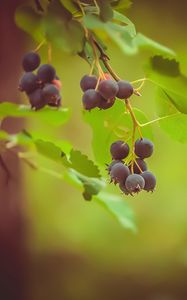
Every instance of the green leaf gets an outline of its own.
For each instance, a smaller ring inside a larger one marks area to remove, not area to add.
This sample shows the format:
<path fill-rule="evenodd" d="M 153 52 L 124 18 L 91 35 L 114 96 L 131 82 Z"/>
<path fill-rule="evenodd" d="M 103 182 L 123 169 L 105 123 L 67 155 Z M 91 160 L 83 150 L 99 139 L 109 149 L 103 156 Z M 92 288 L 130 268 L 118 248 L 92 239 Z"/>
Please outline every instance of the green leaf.
<path fill-rule="evenodd" d="M 137 231 L 134 219 L 134 214 L 132 210 L 125 201 L 122 197 L 112 194 L 104 192 L 100 192 L 97 196 L 94 196 L 94 200 L 109 212 L 123 227 L 131 230 L 135 233 Z"/>
<path fill-rule="evenodd" d="M 0 104 L 0 118 L 11 117 L 31 117 L 36 119 L 37 120 L 41 120 L 53 125 L 58 126 L 63 125 L 69 118 L 70 114 L 68 109 L 66 108 L 53 109 L 53 108 L 46 107 L 40 110 L 36 111 L 31 110 L 30 106 L 23 105 L 19 105 L 12 103 L 8 102 L 4 102 Z"/>
<path fill-rule="evenodd" d="M 98 167 L 92 162 L 94 161 L 89 160 L 87 156 L 81 153 L 80 151 L 76 150 L 72 150 L 70 154 L 70 159 L 71 165 L 70 163 L 70 168 L 72 168 L 78 172 L 89 177 L 100 177 L 100 173 Z"/>
<path fill-rule="evenodd" d="M 93 135 L 92 140 L 92 144 L 95 158 L 98 163 L 104 166 L 106 163 L 110 162 L 111 158 L 109 150 L 110 144 L 116 140 L 121 139 L 125 141 L 130 140 L 132 133 L 132 121 L 129 113 L 126 112 L 124 102 L 117 99 L 115 105 L 108 110 L 100 110 L 96 109 L 90 112 L 83 112 L 83 117 L 86 122 L 91 126 Z M 148 121 L 144 113 L 137 109 L 134 109 L 135 114 L 140 123 L 144 123 L 148 122 Z M 142 132 L 145 137 L 152 139 L 152 131 L 150 126 L 142 128 Z"/>
<path fill-rule="evenodd" d="M 77 11 L 77 7 L 76 6 L 72 1 L 68 0 L 60 0 L 60 1 L 63 5 L 71 14 L 75 14 Z"/>
<path fill-rule="evenodd" d="M 97 3 L 99 7 L 100 11 L 100 17 L 103 22 L 106 22 L 112 19 L 113 17 L 113 10 L 110 4 L 110 0 L 104 0 L 106 1 L 101 0 L 97 0 Z"/>
<path fill-rule="evenodd" d="M 130 0 L 113 0 L 112 2 L 111 0 L 111 5 L 114 6 L 115 10 L 119 11 L 123 13 L 124 13 L 125 10 L 129 8 L 130 8 L 130 7 L 132 3 Z"/>
<path fill-rule="evenodd" d="M 175 106 L 179 111 L 186 114 L 187 112 L 187 77 L 184 76 L 180 71 L 178 62 L 173 59 L 171 60 L 156 56 L 156 57 L 151 58 L 150 62 L 146 67 L 145 69 L 147 78 L 159 87 L 163 89 L 167 94 L 169 98 L 168 98 Z"/>
<path fill-rule="evenodd" d="M 18 27 L 20 28 L 33 37 L 33 39 L 37 41 L 38 42 L 40 42 L 45 39 L 45 31 L 43 26 L 42 17 L 42 16 L 36 13 L 32 6 L 27 5 L 23 5 L 19 7 L 18 7 L 15 14 L 15 21 Z"/>
<path fill-rule="evenodd" d="M 37 140 L 33 143 L 35 143 L 37 150 L 39 153 L 57 162 L 61 160 L 61 158 L 65 155 L 63 151 L 62 151 L 60 147 L 57 147 L 54 143 L 46 141 L 41 140 Z"/>
<path fill-rule="evenodd" d="M 128 26 L 128 30 L 130 34 L 131 32 L 131 36 L 134 37 L 136 34 L 136 29 L 134 23 L 128 18 L 122 14 L 116 11 L 114 11 L 113 21 L 114 20 L 116 20 L 126 25 L 126 30 Z"/>
<path fill-rule="evenodd" d="M 179 112 L 177 110 L 173 105 L 167 94 L 162 90 L 158 89 L 156 96 L 157 112 L 159 117 L 166 117 L 159 121 L 160 127 L 173 139 L 179 142 L 183 143 L 187 143 L 187 115 Z"/>
<path fill-rule="evenodd" d="M 166 57 L 171 56 L 175 54 L 172 50 L 154 41 L 139 33 L 135 35 L 135 29 L 132 22 L 128 19 L 124 17 L 124 20 L 121 15 L 115 12 L 114 17 L 118 20 L 127 24 L 126 26 L 117 24 L 113 22 L 109 22 L 105 23 L 100 20 L 97 16 L 91 15 L 86 15 L 83 19 L 84 24 L 87 28 L 92 30 L 99 36 L 103 32 L 126 54 L 130 55 L 134 55 L 138 53 L 142 49 L 148 50 L 153 55 L 157 54 L 161 54 Z"/>

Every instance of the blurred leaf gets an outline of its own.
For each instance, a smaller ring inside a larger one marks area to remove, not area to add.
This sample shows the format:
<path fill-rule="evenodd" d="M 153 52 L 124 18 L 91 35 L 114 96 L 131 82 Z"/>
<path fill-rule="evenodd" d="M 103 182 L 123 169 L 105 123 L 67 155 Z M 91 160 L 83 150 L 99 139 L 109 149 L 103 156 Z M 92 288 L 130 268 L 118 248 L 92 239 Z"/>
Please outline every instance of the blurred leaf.
<path fill-rule="evenodd" d="M 81 153 L 80 151 L 76 150 L 72 150 L 70 154 L 70 159 L 71 165 L 70 163 L 70 168 L 72 168 L 78 172 L 89 177 L 100 177 L 99 169 L 98 168 L 93 162 L 94 161 L 89 160 L 87 156 Z"/>
<path fill-rule="evenodd" d="M 135 36 L 136 34 L 136 29 L 134 23 L 128 18 L 122 14 L 116 11 L 114 11 L 114 14 L 113 19 L 119 21 L 123 23 L 127 26 L 128 26 L 129 34 L 130 32 L 132 36 Z M 126 28 L 127 30 L 127 27 Z"/>
<path fill-rule="evenodd" d="M 94 200 L 103 207 L 111 214 L 112 214 L 119 223 L 125 228 L 131 229 L 132 231 L 136 232 L 136 227 L 134 219 L 134 215 L 133 211 L 128 205 L 125 201 L 124 198 L 113 194 L 104 192 L 100 192 L 97 196 L 94 196 Z"/>
<path fill-rule="evenodd" d="M 159 121 L 160 127 L 173 139 L 179 142 L 183 143 L 187 143 L 187 115 L 179 112 L 177 110 L 173 105 L 170 100 L 166 93 L 162 90 L 158 89 L 156 96 L 157 112 L 159 117 L 169 116 L 168 117 Z"/>
<path fill-rule="evenodd" d="M 124 21 L 128 22 L 126 26 L 117 24 L 112 22 L 103 23 L 97 16 L 91 15 L 86 15 L 83 19 L 85 26 L 89 29 L 93 30 L 99 37 L 100 32 L 105 32 L 113 41 L 124 53 L 129 55 L 133 55 L 137 54 L 139 50 L 144 49 L 149 50 L 152 55 L 161 54 L 164 56 L 173 56 L 174 52 L 170 49 L 154 41 L 139 33 L 135 36 L 135 29 L 132 22 L 125 17 Z M 118 20 L 123 21 L 122 16 L 115 12 L 114 17 L 117 16 Z"/>
<path fill-rule="evenodd" d="M 71 1 L 69 0 L 60 0 L 60 1 L 67 10 L 72 14 L 76 13 L 77 12 L 77 8 L 75 4 Z"/>
<path fill-rule="evenodd" d="M 104 0 L 106 1 L 101 0 L 97 0 L 97 3 L 99 7 L 100 11 L 100 17 L 103 22 L 106 22 L 112 19 L 113 17 L 113 10 L 110 3 L 110 0 Z"/>
<path fill-rule="evenodd" d="M 35 143 L 37 150 L 39 153 L 57 162 L 65 155 L 62 150 L 53 143 L 41 140 L 37 140 L 33 143 Z"/>
<path fill-rule="evenodd" d="M 15 21 L 18 27 L 20 28 L 30 35 L 38 42 L 40 42 L 45 39 L 45 32 L 42 21 L 42 16 L 36 13 L 32 6 L 27 5 L 23 5 L 19 7 L 18 7 L 15 14 Z"/>
<path fill-rule="evenodd" d="M 46 122 L 54 125 L 57 126 L 63 125 L 69 119 L 70 113 L 69 114 L 69 109 L 65 108 L 61 108 L 57 110 L 48 107 L 44 107 L 43 109 L 36 111 L 31 110 L 30 106 L 20 105 L 8 102 L 4 102 L 0 104 L 0 117 L 3 118 L 10 116 L 15 117 L 30 117 L 35 118 L 38 120 L 42 120 Z"/>
<path fill-rule="evenodd" d="M 171 60 L 156 56 L 156 57 L 151 58 L 150 63 L 146 66 L 146 70 L 145 68 L 147 78 L 155 84 L 164 90 L 168 96 L 168 98 L 175 106 L 179 111 L 183 113 L 187 113 L 187 77 L 184 76 L 180 71 L 178 62 L 173 59 Z"/>
<path fill-rule="evenodd" d="M 124 13 L 124 11 L 130 7 L 132 3 L 132 1 L 128 0 L 114 0 L 112 1 L 111 2 L 112 6 L 114 6 L 115 10 L 119 11 L 123 13 Z"/>
<path fill-rule="evenodd" d="M 91 126 L 93 135 L 92 140 L 92 144 L 95 157 L 97 162 L 103 166 L 111 160 L 109 148 L 111 143 L 118 139 L 122 139 L 126 141 L 131 138 L 132 130 L 132 121 L 129 113 L 126 112 L 124 102 L 117 99 L 114 106 L 107 110 L 103 110 L 95 109 L 90 112 L 84 112 L 83 119 Z M 135 114 L 140 123 L 144 123 L 148 122 L 148 121 L 144 113 L 137 109 L 134 109 Z M 142 128 L 142 132 L 145 137 L 152 139 L 152 131 L 150 126 Z"/>

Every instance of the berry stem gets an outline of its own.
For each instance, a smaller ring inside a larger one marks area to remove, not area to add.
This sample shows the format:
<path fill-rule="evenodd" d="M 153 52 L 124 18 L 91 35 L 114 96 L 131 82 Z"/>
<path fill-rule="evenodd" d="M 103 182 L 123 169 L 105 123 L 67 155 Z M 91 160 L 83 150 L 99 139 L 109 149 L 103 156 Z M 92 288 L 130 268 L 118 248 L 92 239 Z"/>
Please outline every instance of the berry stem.
<path fill-rule="evenodd" d="M 48 63 L 50 64 L 52 60 L 52 50 L 51 43 L 48 43 Z"/>
<path fill-rule="evenodd" d="M 170 115 L 168 115 L 161 117 L 157 118 L 153 120 L 143 124 L 139 124 L 140 127 L 144 127 L 150 125 L 154 123 L 168 118 L 173 117 L 182 113 L 178 112 Z"/>
<path fill-rule="evenodd" d="M 38 52 L 42 46 L 46 43 L 46 42 L 45 38 L 34 50 L 34 52 Z"/>
<path fill-rule="evenodd" d="M 81 11 L 83 16 L 85 16 L 84 8 L 83 7 L 80 1 L 78 0 L 77 1 L 77 3 Z"/>

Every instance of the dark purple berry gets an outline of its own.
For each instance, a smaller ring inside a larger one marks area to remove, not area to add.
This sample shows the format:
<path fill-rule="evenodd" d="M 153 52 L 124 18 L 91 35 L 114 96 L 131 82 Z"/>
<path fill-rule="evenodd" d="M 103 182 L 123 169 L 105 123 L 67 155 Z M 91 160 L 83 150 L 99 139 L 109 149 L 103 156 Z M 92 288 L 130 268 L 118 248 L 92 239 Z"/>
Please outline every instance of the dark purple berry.
<path fill-rule="evenodd" d="M 43 66 L 42 64 L 38 70 L 37 75 L 38 73 L 38 77 L 42 82 L 46 83 L 50 83 L 53 79 L 54 81 L 56 74 L 56 72 L 53 66 L 49 64 L 43 64 Z"/>
<path fill-rule="evenodd" d="M 129 191 L 126 189 L 125 182 L 123 182 L 119 184 L 119 187 L 124 194 L 129 195 Z"/>
<path fill-rule="evenodd" d="M 154 146 L 152 142 L 149 140 L 145 138 L 141 138 L 143 139 L 138 139 L 135 143 L 135 153 L 138 157 L 142 158 L 146 158 L 151 156 L 152 155 Z"/>
<path fill-rule="evenodd" d="M 82 98 L 83 106 L 85 110 L 90 110 L 96 107 L 97 107 L 98 104 L 101 98 L 100 94 L 98 93 L 99 92 L 93 89 L 88 89 L 90 90 L 85 91 Z"/>
<path fill-rule="evenodd" d="M 95 88 L 97 84 L 97 77 L 93 75 L 86 75 L 81 79 L 80 84 L 82 91 L 85 91 L 89 89 L 95 89 Z"/>
<path fill-rule="evenodd" d="M 127 99 L 132 95 L 134 90 L 133 91 L 133 87 L 130 83 L 130 82 L 123 80 L 121 80 L 117 82 L 118 86 L 119 90 L 118 88 L 118 92 L 116 96 L 116 97 L 120 99 Z"/>
<path fill-rule="evenodd" d="M 46 103 L 42 97 L 42 89 L 38 88 L 39 89 L 34 90 L 32 93 L 28 94 L 29 100 L 32 108 L 35 108 L 37 110 L 43 108 L 46 104 Z"/>
<path fill-rule="evenodd" d="M 102 97 L 108 100 L 108 99 L 112 99 L 115 98 L 115 97 L 117 93 L 119 88 L 118 89 L 118 85 L 117 82 L 111 79 L 107 79 L 109 80 L 103 80 L 99 83 L 98 88 L 99 93 L 103 96 Z"/>
<path fill-rule="evenodd" d="M 156 183 L 156 177 L 150 172 L 148 171 L 143 172 L 141 175 L 144 179 L 145 183 L 144 190 L 149 191 L 153 191 L 155 189 Z"/>
<path fill-rule="evenodd" d="M 147 165 L 145 161 L 139 158 L 138 159 L 137 157 L 136 162 L 133 163 L 133 172 L 136 174 L 141 174 L 139 173 L 143 172 L 147 170 Z M 132 161 L 129 166 L 130 172 L 131 170 Z"/>
<path fill-rule="evenodd" d="M 114 105 L 115 101 L 115 98 L 114 98 L 107 100 L 102 97 L 98 104 L 98 107 L 101 109 L 105 110 L 110 108 Z"/>
<path fill-rule="evenodd" d="M 113 160 L 108 166 L 107 164 L 107 169 L 109 173 L 110 173 L 110 172 L 112 168 L 116 163 L 121 163 L 122 164 L 124 163 L 120 160 Z"/>
<path fill-rule="evenodd" d="M 138 193 L 139 192 L 144 188 L 145 184 L 144 178 L 141 175 L 137 174 L 132 174 L 128 176 L 125 182 L 125 186 L 127 190 L 130 194 L 134 193 Z"/>
<path fill-rule="evenodd" d="M 26 54 L 25 54 L 23 58 L 22 63 L 23 69 L 27 72 L 33 71 L 33 70 L 37 69 L 40 64 L 40 56 L 35 52 L 30 52 Z"/>
<path fill-rule="evenodd" d="M 117 141 L 113 143 L 112 144 L 110 148 L 110 152 L 113 159 L 118 160 L 119 160 L 123 159 L 127 157 L 129 153 L 129 149 L 130 151 L 128 144 L 124 143 L 124 142 L 120 140 L 118 141 Z"/>
<path fill-rule="evenodd" d="M 35 74 L 31 72 L 28 72 L 24 74 L 20 80 L 19 84 L 19 88 L 21 91 L 25 91 L 26 93 L 30 93 L 35 90 L 38 86 L 39 85 L 38 82 L 38 78 L 36 74 L 35 76 Z"/>
<path fill-rule="evenodd" d="M 53 84 L 46 84 L 43 89 L 42 92 L 42 99 L 48 104 L 52 106 L 56 106 L 59 101 L 60 97 L 59 91 L 57 87 Z"/>
<path fill-rule="evenodd" d="M 59 94 L 59 96 L 51 100 L 47 103 L 49 105 L 47 106 L 54 107 L 60 107 L 61 105 L 61 97 Z"/>
<path fill-rule="evenodd" d="M 116 163 L 116 164 L 112 166 L 110 173 L 111 178 L 114 183 L 118 183 L 125 182 L 125 181 L 127 177 L 130 173 L 129 168 L 125 165 L 121 163 Z"/>

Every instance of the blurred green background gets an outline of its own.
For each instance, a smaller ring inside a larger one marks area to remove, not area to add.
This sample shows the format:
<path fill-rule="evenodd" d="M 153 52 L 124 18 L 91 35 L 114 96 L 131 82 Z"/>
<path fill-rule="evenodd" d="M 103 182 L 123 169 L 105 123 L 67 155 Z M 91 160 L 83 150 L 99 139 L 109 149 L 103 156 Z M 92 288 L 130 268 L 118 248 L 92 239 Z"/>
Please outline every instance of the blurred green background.
<path fill-rule="evenodd" d="M 35 172 L 24 166 L 25 200 L 26 198 L 25 211 L 28 221 L 27 245 L 31 255 L 29 271 L 28 290 L 29 299 L 34 300 L 97 300 L 122 300 L 146 299 L 153 300 L 170 300 L 187 299 L 187 287 L 186 283 L 187 271 L 187 167 L 187 145 L 180 144 L 172 140 L 160 129 L 158 124 L 153 124 L 155 153 L 149 161 L 149 167 L 157 176 L 157 190 L 152 194 L 143 193 L 133 198 L 123 197 L 135 211 L 138 233 L 136 234 L 124 229 L 103 209 L 97 203 L 84 201 L 77 190 L 63 182 L 43 173 Z M 92 133 L 88 125 L 83 122 L 81 108 L 81 92 L 79 86 L 80 78 L 89 71 L 87 64 L 79 58 L 54 51 L 52 55 L 53 63 L 56 67 L 63 84 L 63 105 L 71 107 L 72 113 L 71 121 L 57 132 L 47 124 L 43 127 L 37 123 L 27 123 L 27 127 L 42 133 L 46 132 L 70 140 L 75 147 L 92 157 L 91 146 Z M 136 25 L 137 30 L 175 50 L 183 58 L 183 62 L 187 61 L 187 42 L 185 38 L 187 25 L 185 1 L 180 1 L 177 5 L 168 1 L 135 1 L 127 14 Z M 130 57 L 126 56 L 117 48 L 109 42 L 108 54 L 111 58 L 111 64 L 123 79 L 135 80 L 143 77 L 142 63 L 144 54 Z M 142 92 L 144 96 L 132 100 L 133 105 L 145 111 L 150 120 L 155 119 L 154 88 L 150 83 L 146 83 Z M 27 38 L 24 51 L 35 48 Z M 53 164 L 46 160 L 40 160 L 43 166 L 54 168 Z M 42 49 L 43 62 L 47 59 L 46 49 Z M 184 62 L 183 67 L 185 72 L 187 68 Z"/>

